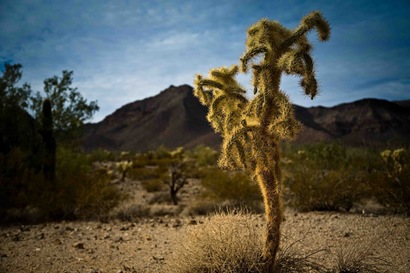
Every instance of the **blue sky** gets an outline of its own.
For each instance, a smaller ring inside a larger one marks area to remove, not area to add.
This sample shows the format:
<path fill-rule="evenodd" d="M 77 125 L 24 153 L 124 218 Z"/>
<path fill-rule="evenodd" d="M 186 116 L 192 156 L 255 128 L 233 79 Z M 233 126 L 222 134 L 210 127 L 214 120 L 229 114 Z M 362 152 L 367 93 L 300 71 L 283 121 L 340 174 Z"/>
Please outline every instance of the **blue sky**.
<path fill-rule="evenodd" d="M 212 67 L 229 66 L 239 62 L 239 57 L 243 54 L 247 28 L 261 18 L 275 19 L 290 29 L 296 27 L 304 15 L 314 10 L 320 10 L 332 26 L 331 39 L 325 43 L 317 43 L 316 32 L 309 35 L 314 47 L 313 56 L 317 66 L 317 76 L 320 86 L 320 95 L 313 101 L 302 94 L 298 77 L 283 77 L 282 88 L 288 93 L 294 103 L 304 106 L 330 106 L 369 97 L 397 100 L 410 99 L 410 1 L 406 0 L 308 0 L 304 1 L 290 0 L 226 0 L 191 0 L 162 0 L 122 0 L 102 1 L 92 0 L 82 1 L 0 0 L 0 62 L 19 63 L 23 64 L 23 82 L 29 82 L 35 91 L 43 89 L 43 80 L 56 75 L 61 76 L 62 70 L 74 70 L 74 86 L 89 100 L 97 100 L 100 107 L 92 121 L 99 121 L 126 103 L 156 95 L 171 85 L 192 84 L 196 73 L 207 74 Z M 249 78 L 243 75 L 239 80 L 250 89 Z"/>

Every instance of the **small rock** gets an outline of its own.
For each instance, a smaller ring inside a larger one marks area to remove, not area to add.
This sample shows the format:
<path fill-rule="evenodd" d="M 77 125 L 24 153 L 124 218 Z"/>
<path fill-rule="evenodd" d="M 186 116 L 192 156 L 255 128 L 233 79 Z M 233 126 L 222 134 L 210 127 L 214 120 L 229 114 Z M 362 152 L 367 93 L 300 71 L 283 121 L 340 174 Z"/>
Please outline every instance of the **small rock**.
<path fill-rule="evenodd" d="M 351 237 L 352 233 L 351 232 L 346 232 L 344 235 L 344 237 L 348 238 L 346 237 Z"/>
<path fill-rule="evenodd" d="M 191 219 L 189 222 L 189 225 L 197 225 L 198 223 L 195 219 Z"/>
<path fill-rule="evenodd" d="M 153 256 L 153 259 L 156 261 L 163 261 L 164 259 L 164 257 L 162 256 Z"/>
<path fill-rule="evenodd" d="M 73 246 L 78 249 L 85 249 L 85 247 L 84 243 L 80 242 L 76 243 L 73 245 Z"/>
<path fill-rule="evenodd" d="M 41 233 L 37 235 L 36 238 L 37 240 L 41 240 L 44 239 L 45 235 L 44 233 Z"/>
<path fill-rule="evenodd" d="M 66 226 L 65 229 L 67 231 L 71 231 L 69 232 L 74 231 L 74 228 L 70 227 L 71 226 Z"/>
<path fill-rule="evenodd" d="M 11 239 L 13 240 L 11 241 L 20 241 L 21 237 L 20 234 L 17 234 L 13 235 Z"/>
<path fill-rule="evenodd" d="M 30 230 L 30 228 L 26 226 L 22 225 L 20 228 L 20 231 L 25 232 L 29 232 Z"/>
<path fill-rule="evenodd" d="M 116 243 L 118 243 L 124 241 L 122 237 L 121 236 L 114 239 L 115 244 Z"/>

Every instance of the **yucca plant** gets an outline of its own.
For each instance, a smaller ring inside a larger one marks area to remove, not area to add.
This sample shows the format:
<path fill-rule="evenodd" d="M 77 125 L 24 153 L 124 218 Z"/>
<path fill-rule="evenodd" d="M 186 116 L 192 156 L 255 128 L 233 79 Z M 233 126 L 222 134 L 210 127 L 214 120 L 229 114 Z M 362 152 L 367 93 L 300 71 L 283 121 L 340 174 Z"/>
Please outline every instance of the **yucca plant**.
<path fill-rule="evenodd" d="M 267 225 L 263 259 L 266 264 L 266 272 L 272 272 L 279 243 L 282 218 L 279 185 L 281 175 L 279 167 L 279 141 L 293 138 L 299 130 L 300 124 L 295 118 L 292 105 L 287 96 L 280 89 L 280 81 L 283 72 L 302 77 L 301 85 L 307 95 L 313 99 L 317 93 L 317 84 L 314 71 L 314 64 L 310 54 L 312 48 L 306 36 L 310 30 L 317 29 L 319 41 L 326 41 L 330 34 L 330 28 L 328 23 L 319 12 L 314 11 L 303 18 L 299 26 L 295 30 L 287 29 L 278 22 L 263 19 L 251 26 L 247 31 L 246 50 L 240 61 L 241 65 L 234 65 L 230 67 L 215 68 L 211 70 L 207 78 L 196 74 L 194 94 L 202 104 L 209 108 L 207 118 L 216 132 L 223 136 L 223 144 L 219 164 L 222 168 L 247 171 L 252 174 L 252 178 L 258 182 L 263 195 Z M 245 96 L 246 90 L 239 84 L 235 78 L 239 71 L 246 73 L 252 69 L 253 98 L 249 99 Z"/>

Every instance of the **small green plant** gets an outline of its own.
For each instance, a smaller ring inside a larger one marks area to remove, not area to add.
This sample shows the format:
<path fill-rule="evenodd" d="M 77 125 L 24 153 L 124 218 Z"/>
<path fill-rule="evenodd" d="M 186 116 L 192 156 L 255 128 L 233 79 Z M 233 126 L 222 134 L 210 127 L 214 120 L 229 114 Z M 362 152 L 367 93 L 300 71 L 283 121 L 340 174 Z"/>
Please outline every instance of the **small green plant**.
<path fill-rule="evenodd" d="M 311 29 L 317 29 L 319 41 L 326 41 L 330 34 L 330 28 L 328 23 L 319 12 L 315 11 L 304 17 L 298 27 L 293 30 L 287 29 L 277 22 L 262 19 L 247 30 L 246 51 L 241 59 L 241 71 L 246 73 L 251 69 L 255 96 L 251 100 L 245 96 L 246 92 L 240 85 L 235 78 L 240 69 L 238 65 L 211 70 L 207 79 L 198 74 L 194 81 L 195 86 L 194 95 L 199 99 L 201 103 L 209 108 L 207 118 L 216 132 L 221 134 L 223 138 L 223 145 L 218 165 L 227 169 L 248 171 L 259 184 L 265 204 L 265 212 L 267 224 L 263 257 L 266 264 L 266 272 L 271 272 L 274 265 L 280 238 L 280 227 L 282 220 L 282 214 L 279 185 L 281 175 L 279 165 L 279 140 L 291 139 L 296 135 L 300 127 L 299 123 L 295 118 L 292 105 L 287 97 L 280 89 L 281 73 L 302 76 L 301 85 L 307 95 L 313 99 L 317 93 L 317 83 L 315 78 L 313 61 L 310 55 L 312 47 L 308 41 L 307 34 Z"/>

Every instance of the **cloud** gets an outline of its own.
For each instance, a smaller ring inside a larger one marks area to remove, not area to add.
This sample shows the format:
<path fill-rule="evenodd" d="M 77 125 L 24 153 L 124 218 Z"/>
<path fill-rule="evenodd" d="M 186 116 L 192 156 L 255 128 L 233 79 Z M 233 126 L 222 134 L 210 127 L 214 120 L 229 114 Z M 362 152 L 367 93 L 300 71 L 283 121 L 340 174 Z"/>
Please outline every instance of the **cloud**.
<path fill-rule="evenodd" d="M 410 72 L 410 40 L 408 12 L 410 8 L 406 2 L 373 1 L 371 5 L 364 1 L 296 1 L 254 1 L 250 0 L 208 1 L 160 1 L 62 1 L 24 0 L 20 1 L 4 0 L 0 9 L 0 57 L 2 61 L 11 61 L 23 64 L 23 81 L 30 82 L 35 90 L 41 90 L 43 79 L 61 74 L 64 69 L 74 71 L 74 85 L 89 100 L 98 100 L 101 109 L 93 121 L 98 121 L 124 104 L 155 95 L 170 85 L 191 84 L 196 73 L 207 74 L 212 67 L 228 66 L 239 62 L 239 57 L 243 54 L 247 27 L 263 17 L 277 20 L 291 28 L 296 27 L 307 12 L 316 9 L 321 10 L 332 26 L 331 40 L 325 44 L 318 43 L 314 31 L 309 37 L 314 44 L 313 56 L 317 65 L 317 75 L 322 93 L 314 102 L 302 95 L 298 78 L 283 77 L 282 88 L 290 94 L 295 103 L 307 106 L 321 104 L 330 106 L 345 101 L 370 96 L 405 98 L 409 87 L 408 76 Z M 248 76 L 243 76 L 239 80 L 250 89 Z"/>

